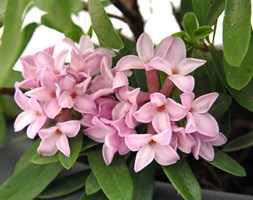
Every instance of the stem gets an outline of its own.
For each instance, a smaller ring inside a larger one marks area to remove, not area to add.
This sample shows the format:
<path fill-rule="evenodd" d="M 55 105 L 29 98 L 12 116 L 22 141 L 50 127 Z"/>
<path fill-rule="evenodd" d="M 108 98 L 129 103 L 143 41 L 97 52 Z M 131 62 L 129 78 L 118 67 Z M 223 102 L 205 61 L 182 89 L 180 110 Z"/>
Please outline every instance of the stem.
<path fill-rule="evenodd" d="M 166 78 L 166 79 L 160 91 L 160 92 L 166 96 L 170 96 L 169 95 L 171 92 L 174 86 L 173 82 L 168 78 Z"/>
<path fill-rule="evenodd" d="M 155 70 L 148 70 L 150 71 L 146 71 L 146 75 L 148 88 L 149 93 L 151 93 L 159 91 L 159 80 L 157 75 L 157 71 Z"/>
<path fill-rule="evenodd" d="M 150 100 L 150 94 L 146 92 L 140 92 L 137 98 L 137 104 L 140 106 L 144 104 L 146 102 Z"/>
<path fill-rule="evenodd" d="M 151 121 L 148 125 L 147 129 L 147 133 L 150 134 L 155 134 L 156 132 L 152 125 Z"/>

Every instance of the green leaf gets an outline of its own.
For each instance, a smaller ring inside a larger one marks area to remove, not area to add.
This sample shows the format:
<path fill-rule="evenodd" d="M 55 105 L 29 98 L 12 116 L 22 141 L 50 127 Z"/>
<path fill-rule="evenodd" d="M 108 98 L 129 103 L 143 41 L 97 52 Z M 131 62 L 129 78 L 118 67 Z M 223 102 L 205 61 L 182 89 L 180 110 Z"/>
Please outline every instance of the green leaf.
<path fill-rule="evenodd" d="M 200 25 L 205 25 L 206 20 L 208 12 L 209 9 L 211 4 L 211 0 L 191 0 L 192 4 L 193 10 L 196 15 Z"/>
<path fill-rule="evenodd" d="M 33 142 L 33 143 L 27 151 L 21 156 L 16 164 L 14 171 L 14 174 L 16 174 L 20 172 L 27 166 L 30 164 L 32 159 L 35 154 L 37 154 L 37 149 L 41 140 L 37 139 L 37 140 Z"/>
<path fill-rule="evenodd" d="M 196 28 L 197 30 L 198 24 L 198 23 L 195 13 L 191 12 L 189 12 L 185 14 L 183 18 L 183 25 L 185 30 L 188 34 L 188 35 L 192 37 L 194 36 L 193 34 L 195 30 Z"/>
<path fill-rule="evenodd" d="M 23 19 L 23 13 L 26 6 L 28 2 L 27 0 L 18 0 L 20 1 L 13 0 L 9 0 L 7 3 L 6 8 L 4 24 L 4 28 L 2 38 L 0 49 L 0 66 L 1 70 L 0 77 L 0 88 L 2 87 L 16 61 L 16 56 L 19 51 L 20 48 L 22 43 L 22 37 L 21 30 Z"/>
<path fill-rule="evenodd" d="M 92 149 L 94 150 L 88 152 L 88 160 L 91 168 L 99 184 L 107 197 L 111 200 L 116 200 L 121 199 L 128 200 L 132 200 L 133 196 L 133 181 L 129 171 L 126 164 L 121 156 L 117 155 L 115 155 L 113 160 L 111 164 L 107 167 L 105 163 L 102 156 L 102 152 L 101 148 L 96 148 L 98 149 Z"/>
<path fill-rule="evenodd" d="M 101 189 L 99 184 L 98 183 L 96 178 L 92 172 L 91 172 L 87 178 L 85 185 L 85 192 L 88 196 L 89 195 L 93 194 L 97 192 Z"/>
<path fill-rule="evenodd" d="M 59 162 L 46 165 L 42 165 L 30 164 L 27 166 L 21 171 L 7 180 L 4 184 L 1 185 L 0 190 L 0 199 L 11 200 L 31 200 L 35 198 L 38 194 L 46 188 L 46 187 L 58 174 L 61 171 L 62 167 Z"/>
<path fill-rule="evenodd" d="M 238 67 L 240 66 L 247 52 L 249 45 L 250 41 L 251 25 L 251 0 L 230 0 L 226 1 L 225 12 L 223 23 L 223 39 L 224 55 L 226 60 L 230 65 Z"/>
<path fill-rule="evenodd" d="M 221 132 L 228 138 L 231 132 L 231 115 L 230 108 L 226 113 L 219 118 L 217 120 L 219 126 L 220 132 Z"/>
<path fill-rule="evenodd" d="M 204 24 L 211 26 L 215 24 L 218 18 L 225 8 L 225 2 L 227 1 L 223 0 L 213 0 L 210 7 L 206 18 L 206 23 Z"/>
<path fill-rule="evenodd" d="M 79 200 L 108 200 L 108 199 L 102 191 L 100 191 L 96 193 L 91 195 L 88 195 L 84 193 Z"/>
<path fill-rule="evenodd" d="M 180 15 L 180 19 L 183 19 L 183 17 L 187 12 L 191 12 L 193 11 L 192 6 L 191 0 L 181 0 L 180 6 L 180 10 L 179 15 Z"/>
<path fill-rule="evenodd" d="M 124 47 L 124 45 L 122 41 L 119 36 L 114 29 L 112 24 L 105 11 L 102 4 L 101 4 L 100 0 L 89 0 L 89 13 L 91 18 L 92 26 L 99 40 L 100 41 L 105 44 L 105 45 L 114 49 L 120 49 Z"/>
<path fill-rule="evenodd" d="M 37 164 L 47 164 L 57 162 L 59 161 L 59 157 L 57 152 L 55 155 L 51 156 L 43 156 L 37 153 L 32 157 L 32 163 Z"/>
<path fill-rule="evenodd" d="M 83 146 L 81 150 L 82 152 L 87 150 L 98 145 L 99 145 L 99 143 L 94 141 L 87 137 L 84 137 Z"/>
<path fill-rule="evenodd" d="M 7 129 L 6 131 L 6 126 L 4 114 L 2 109 L 2 105 L 0 103 L 0 147 L 2 147 L 4 145 L 6 137 L 6 133 Z"/>
<path fill-rule="evenodd" d="M 5 11 L 7 3 L 7 0 L 0 0 L 0 27 L 2 26 L 3 18 L 4 20 Z"/>
<path fill-rule="evenodd" d="M 167 177 L 168 177 L 172 184 L 178 192 L 180 194 L 181 194 L 184 199 L 191 200 L 201 200 L 201 190 L 198 182 L 195 176 L 192 172 L 188 164 L 185 159 L 182 156 L 181 159 L 175 164 L 167 166 L 163 166 L 163 169 Z"/>
<path fill-rule="evenodd" d="M 199 27 L 195 30 L 193 34 L 193 38 L 196 42 L 196 40 L 207 38 L 205 37 L 209 36 L 209 34 L 213 32 L 213 29 L 209 26 L 203 26 Z"/>
<path fill-rule="evenodd" d="M 210 114 L 212 115 L 217 119 L 223 115 L 230 107 L 232 100 L 231 96 L 227 95 L 229 94 L 224 93 L 220 93 L 217 99 L 209 111 Z"/>
<path fill-rule="evenodd" d="M 7 117 L 15 118 L 19 113 L 20 115 L 21 110 L 17 105 L 12 95 L 3 95 L 1 96 L 0 97 L 0 103 L 2 107 L 2 109 L 4 113 Z"/>
<path fill-rule="evenodd" d="M 40 198 L 45 199 L 61 197 L 65 195 L 70 194 L 84 187 L 85 183 L 85 179 L 86 180 L 90 170 L 84 170 L 79 172 L 57 179 L 50 183 L 46 189 L 37 197 Z"/>
<path fill-rule="evenodd" d="M 239 177 L 243 177 L 246 176 L 246 172 L 244 168 L 238 163 L 233 159 L 225 153 L 217 149 L 215 149 L 215 156 L 214 160 L 209 162 L 209 163 L 222 170 L 226 172 Z"/>
<path fill-rule="evenodd" d="M 249 147 L 253 146 L 253 134 L 252 132 L 247 134 L 246 134 L 239 137 L 233 140 L 228 143 L 227 143 L 223 149 L 223 151 L 229 152 L 241 150 Z"/>
<path fill-rule="evenodd" d="M 83 134 L 79 134 L 73 138 L 69 138 L 69 142 L 70 148 L 71 153 L 69 157 L 66 157 L 65 155 L 60 152 L 59 153 L 59 159 L 61 163 L 66 169 L 70 169 L 75 163 L 78 157 L 82 147 L 83 139 Z"/>
<path fill-rule="evenodd" d="M 252 102 L 253 96 L 253 80 L 250 81 L 247 86 L 240 90 L 236 90 L 232 88 L 227 84 L 226 79 L 223 68 L 223 54 L 216 49 L 212 47 L 209 47 L 209 49 L 213 58 L 215 68 L 219 77 L 221 81 L 229 92 L 236 100 L 240 105 L 251 111 L 253 111 L 253 100 Z"/>

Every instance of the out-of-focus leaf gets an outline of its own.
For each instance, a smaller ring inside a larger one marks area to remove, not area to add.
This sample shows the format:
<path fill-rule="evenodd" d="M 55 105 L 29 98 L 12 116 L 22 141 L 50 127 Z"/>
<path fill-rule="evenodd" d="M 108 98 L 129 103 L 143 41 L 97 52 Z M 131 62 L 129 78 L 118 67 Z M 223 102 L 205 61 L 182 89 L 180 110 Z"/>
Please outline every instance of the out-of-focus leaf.
<path fill-rule="evenodd" d="M 99 143 L 96 142 L 87 137 L 84 137 L 83 146 L 81 150 L 82 151 L 88 150 L 88 149 L 98 145 Z"/>
<path fill-rule="evenodd" d="M 183 19 L 183 17 L 187 12 L 191 12 L 193 11 L 192 6 L 191 0 L 181 0 L 180 6 L 180 10 L 179 15 L 180 13 L 180 19 Z"/>
<path fill-rule="evenodd" d="M 196 15 L 200 25 L 205 25 L 206 20 L 209 8 L 210 8 L 211 4 L 211 0 L 191 0 L 192 4 L 193 10 Z"/>
<path fill-rule="evenodd" d="M 6 126 L 4 114 L 1 103 L 0 106 L 0 147 L 2 147 L 4 145 L 6 137 Z"/>
<path fill-rule="evenodd" d="M 93 173 L 91 172 L 87 178 L 86 180 L 85 187 L 85 191 L 87 195 L 90 195 L 98 192 L 101 188 L 97 181 L 97 180 Z"/>
<path fill-rule="evenodd" d="M 82 188 L 85 184 L 85 180 L 86 180 L 90 170 L 85 170 L 78 172 L 55 180 L 49 184 L 47 188 L 41 193 L 39 194 L 38 198 L 46 199 L 55 198 L 61 197 L 65 195 L 70 194 Z"/>
<path fill-rule="evenodd" d="M 194 36 L 193 34 L 195 30 L 196 28 L 197 30 L 198 24 L 198 23 L 195 13 L 191 12 L 189 12 L 185 14 L 183 18 L 183 25 L 185 30 L 189 35 L 189 36 L 193 37 Z"/>
<path fill-rule="evenodd" d="M 182 156 L 179 161 L 178 161 L 174 164 L 173 165 L 163 166 L 163 170 L 177 191 L 184 199 L 191 200 L 201 200 L 201 190 L 198 182 L 195 176 L 192 172 L 188 164 L 185 159 Z"/>
<path fill-rule="evenodd" d="M 32 163 L 37 164 L 47 164 L 57 162 L 59 161 L 59 157 L 57 152 L 55 155 L 51 156 L 43 156 L 37 153 L 32 157 Z"/>
<path fill-rule="evenodd" d="M 0 49 L 0 67 L 1 71 L 0 76 L 0 88 L 2 87 L 6 80 L 12 68 L 16 61 L 16 55 L 17 55 L 22 44 L 22 36 L 21 31 L 23 19 L 23 12 L 29 1 L 27 0 L 18 0 L 20 1 L 12 0 L 8 0 L 6 7 L 5 18 L 4 23 L 4 27 L 1 44 Z"/>
<path fill-rule="evenodd" d="M 101 4 L 100 0 L 89 0 L 89 13 L 91 18 L 92 26 L 100 42 L 113 49 L 120 49 L 124 47 L 124 45 L 122 41 L 117 33 L 114 29 L 112 24 L 105 11 L 102 4 Z"/>
<path fill-rule="evenodd" d="M 3 111 L 6 116 L 14 118 L 15 117 L 21 112 L 21 109 L 19 108 L 14 100 L 13 96 L 9 95 L 4 95 L 0 96 L 0 103 L 2 107 Z"/>
<path fill-rule="evenodd" d="M 90 195 L 88 195 L 84 193 L 79 200 L 108 200 L 108 199 L 102 191 L 98 191 L 97 193 Z"/>
<path fill-rule="evenodd" d="M 102 156 L 102 152 L 101 148 L 97 148 L 92 150 L 87 153 L 88 157 L 88 159 L 91 169 L 95 176 L 99 184 L 107 197 L 112 200 L 124 199 L 125 200 L 132 200 L 134 191 L 133 190 L 133 181 L 127 166 L 125 162 L 121 156 L 117 155 L 115 155 L 113 161 L 108 167 L 105 163 Z"/>
<path fill-rule="evenodd" d="M 246 176 L 246 172 L 244 168 L 237 162 L 225 153 L 217 149 L 215 149 L 215 156 L 214 160 L 209 162 L 210 163 L 216 167 L 226 172 L 239 177 L 243 177 Z"/>
<path fill-rule="evenodd" d="M 228 138 L 231 132 L 231 114 L 229 109 L 228 111 L 219 118 L 217 120 L 219 126 L 220 132 L 221 132 Z"/>
<path fill-rule="evenodd" d="M 247 86 L 240 90 L 236 90 L 232 88 L 227 84 L 224 72 L 223 65 L 223 54 L 216 49 L 212 47 L 209 47 L 209 49 L 213 58 L 215 68 L 220 79 L 231 95 L 237 100 L 240 105 L 251 111 L 253 111 L 253 100 L 252 102 L 253 96 L 253 80 L 250 81 Z"/>
<path fill-rule="evenodd" d="M 0 26 L 1 28 L 4 17 L 6 7 L 7 3 L 7 0 L 0 0 Z"/>
<path fill-rule="evenodd" d="M 225 12 L 223 23 L 223 38 L 224 56 L 227 62 L 231 65 L 236 67 L 240 67 L 243 60 L 247 52 L 249 46 L 250 40 L 251 34 L 250 36 L 251 30 L 251 0 L 230 0 L 226 1 Z"/>
<path fill-rule="evenodd" d="M 223 149 L 223 151 L 229 152 L 241 150 L 249 147 L 253 146 L 253 134 L 252 132 L 247 134 L 246 134 L 239 137 L 233 140 L 228 143 L 227 143 Z"/>
<path fill-rule="evenodd" d="M 23 80 L 22 74 L 21 73 L 17 71 L 11 70 L 9 73 L 9 74 L 5 81 L 3 85 L 3 87 L 13 87 L 15 83 L 15 82 L 19 82 Z"/>
<path fill-rule="evenodd" d="M 30 164 L 27 166 L 21 171 L 10 178 L 3 184 L 0 187 L 0 199 L 9 200 L 31 200 L 35 198 L 38 194 L 46 188 L 46 187 L 58 174 L 61 171 L 62 167 L 60 163 L 50 163 L 52 164 L 42 165 Z"/>
<path fill-rule="evenodd" d="M 213 29 L 209 26 L 203 26 L 199 27 L 195 30 L 193 34 L 193 39 L 196 41 L 197 40 L 206 38 L 209 34 L 213 32 Z"/>
<path fill-rule="evenodd" d="M 225 8 L 225 0 L 212 0 L 211 6 L 210 6 L 206 19 L 206 23 L 204 24 L 211 26 L 215 24 L 218 18 Z"/>
<path fill-rule="evenodd" d="M 83 139 L 83 134 L 79 134 L 73 138 L 69 138 L 69 142 L 70 148 L 71 153 L 69 157 L 66 157 L 65 155 L 60 152 L 59 153 L 59 159 L 61 163 L 66 169 L 70 169 L 75 163 L 78 157 L 82 147 Z"/>

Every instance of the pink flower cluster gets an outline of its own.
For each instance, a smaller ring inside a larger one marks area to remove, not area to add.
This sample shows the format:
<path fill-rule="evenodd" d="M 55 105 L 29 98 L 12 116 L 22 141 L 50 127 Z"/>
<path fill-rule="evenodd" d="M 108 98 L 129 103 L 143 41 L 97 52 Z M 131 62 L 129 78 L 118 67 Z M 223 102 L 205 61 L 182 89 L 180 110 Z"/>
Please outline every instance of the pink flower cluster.
<path fill-rule="evenodd" d="M 179 160 L 178 150 L 188 154 L 192 153 L 197 160 L 200 156 L 207 160 L 213 160 L 214 156 L 213 146 L 223 145 L 226 141 L 226 137 L 220 132 L 216 120 L 208 112 L 210 108 L 219 95 L 215 92 L 195 98 L 193 91 L 194 87 L 194 77 L 188 74 L 204 64 L 205 60 L 186 58 L 186 49 L 184 43 L 180 38 L 166 37 L 154 49 L 154 44 L 148 34 L 143 33 L 137 41 L 137 55 L 130 55 L 123 57 L 112 68 L 112 59 L 116 54 L 112 51 L 102 48 L 95 48 L 88 36 L 82 36 L 78 47 L 68 38 L 63 40 L 72 47 L 70 63 L 65 63 L 69 51 L 63 51 L 54 56 L 54 48 L 51 47 L 34 55 L 24 57 L 21 59 L 23 67 L 22 73 L 25 80 L 16 84 L 15 101 L 24 110 L 17 118 L 14 125 L 16 131 L 20 131 L 28 125 L 27 132 L 28 137 L 33 139 L 37 134 L 42 139 L 37 151 L 44 156 L 54 155 L 59 149 L 66 157 L 71 155 L 68 138 L 74 137 L 81 131 L 87 136 L 96 142 L 103 143 L 103 155 L 105 163 L 109 166 L 116 152 L 123 156 L 131 151 L 137 151 L 134 168 L 136 172 L 140 171 L 155 159 L 160 165 L 169 165 L 175 163 Z M 132 74 L 131 69 L 137 69 L 145 70 L 148 88 L 148 92 L 130 86 L 128 79 Z M 171 98 L 171 91 L 175 86 L 181 91 L 179 103 Z M 163 72 L 168 76 L 162 85 L 159 79 L 158 72 Z"/>

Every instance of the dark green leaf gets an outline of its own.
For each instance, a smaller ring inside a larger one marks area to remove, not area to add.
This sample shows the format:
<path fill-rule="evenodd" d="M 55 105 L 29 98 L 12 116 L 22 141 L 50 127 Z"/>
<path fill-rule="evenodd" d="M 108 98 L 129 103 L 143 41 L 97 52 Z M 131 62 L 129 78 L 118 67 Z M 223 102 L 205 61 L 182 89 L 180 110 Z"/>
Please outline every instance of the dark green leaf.
<path fill-rule="evenodd" d="M 91 172 L 87 178 L 85 185 L 85 191 L 87 195 L 89 195 L 93 194 L 97 192 L 101 189 L 99 184 L 98 183 L 96 178 L 92 172 Z"/>
<path fill-rule="evenodd" d="M 87 137 L 84 137 L 83 146 L 81 150 L 81 151 L 85 151 L 89 149 L 98 145 L 100 144 L 96 142 Z"/>
<path fill-rule="evenodd" d="M 85 183 L 85 179 L 86 180 L 90 170 L 84 170 L 55 180 L 51 183 L 48 186 L 38 197 L 41 198 L 45 199 L 61 197 L 65 195 L 70 194 L 84 187 Z"/>
<path fill-rule="evenodd" d="M 226 144 L 226 145 L 223 149 L 223 151 L 229 152 L 236 151 L 247 148 L 253 146 L 253 133 L 250 133 L 243 135 L 233 140 Z"/>
<path fill-rule="evenodd" d="M 9 117 L 14 118 L 19 114 L 20 114 L 21 110 L 17 105 L 12 95 L 3 95 L 1 96 L 0 97 L 0 103 L 2 106 L 3 111 L 5 115 Z"/>
<path fill-rule="evenodd" d="M 213 0 L 210 7 L 207 15 L 206 22 L 205 24 L 211 26 L 215 24 L 218 18 L 225 8 L 225 0 Z"/>
<path fill-rule="evenodd" d="M 224 72 L 223 65 L 223 54 L 216 49 L 212 47 L 209 47 L 209 49 L 213 58 L 215 68 L 220 79 L 229 92 L 238 102 L 241 105 L 247 109 L 251 111 L 253 111 L 253 100 L 252 102 L 253 96 L 253 80 L 250 81 L 247 86 L 246 86 L 242 89 L 239 91 L 232 88 L 227 84 Z"/>
<path fill-rule="evenodd" d="M 2 87 L 6 80 L 12 68 L 16 61 L 16 56 L 19 51 L 20 48 L 22 43 L 22 36 L 21 31 L 23 16 L 23 12 L 28 2 L 27 0 L 18 0 L 20 1 L 13 0 L 9 0 L 7 3 L 6 10 L 5 14 L 4 27 L 1 44 L 0 49 L 0 66 L 1 70 L 0 77 L 0 87 Z"/>
<path fill-rule="evenodd" d="M 14 174 L 16 174 L 20 172 L 27 166 L 30 164 L 32 159 L 35 154 L 37 154 L 37 149 L 41 140 L 37 139 L 39 140 L 34 141 L 33 143 L 28 150 L 24 153 L 23 154 L 20 158 L 16 164 L 14 171 Z"/>
<path fill-rule="evenodd" d="M 200 26 L 202 27 L 198 27 L 194 32 L 193 35 L 194 35 L 193 39 L 196 41 L 197 40 L 207 38 L 205 37 L 209 36 L 209 34 L 213 32 L 213 29 L 209 26 Z"/>
<path fill-rule="evenodd" d="M 183 40 L 185 41 L 183 42 L 190 43 L 192 42 L 190 37 L 184 32 L 178 32 L 171 35 L 174 37 L 179 37 Z"/>
<path fill-rule="evenodd" d="M 82 147 L 83 139 L 83 133 L 79 134 L 73 138 L 69 138 L 69 142 L 70 148 L 71 153 L 69 157 L 67 157 L 63 154 L 60 151 L 59 154 L 59 159 L 61 163 L 66 169 L 70 169 L 76 161 L 78 157 Z"/>
<path fill-rule="evenodd" d="M 188 34 L 188 35 L 192 37 L 194 36 L 193 34 L 196 28 L 197 30 L 198 26 L 198 22 L 196 16 L 193 12 L 189 12 L 185 14 L 183 18 L 183 25 L 185 30 Z"/>
<path fill-rule="evenodd" d="M 133 69 L 133 71 L 132 69 L 133 73 L 132 77 L 133 75 L 135 79 L 137 84 L 138 85 L 136 86 L 141 88 L 141 91 L 146 91 L 146 92 L 148 91 L 147 84 L 147 80 L 145 72 L 145 70 Z"/>
<path fill-rule="evenodd" d="M 108 200 L 108 199 L 102 191 L 100 191 L 96 193 L 91 195 L 88 195 L 84 193 L 82 196 L 79 200 Z"/>
<path fill-rule="evenodd" d="M 185 159 L 182 156 L 181 159 L 175 164 L 167 166 L 163 166 L 163 169 L 167 177 L 168 177 L 172 184 L 178 192 L 180 194 L 181 194 L 184 199 L 191 200 L 201 200 L 201 190 L 198 182 L 195 176 L 192 172 L 188 164 Z"/>
<path fill-rule="evenodd" d="M 209 9 L 211 4 L 211 0 L 191 0 L 192 4 L 193 10 L 196 15 L 200 25 L 205 25 L 206 20 L 208 12 Z"/>
<path fill-rule="evenodd" d="M 214 160 L 210 162 L 211 164 L 220 169 L 226 172 L 236 176 L 242 177 L 246 176 L 246 172 L 242 166 L 229 156 L 225 153 L 217 149 L 215 149 L 215 156 Z"/>
<path fill-rule="evenodd" d="M 43 156 L 37 153 L 32 157 L 32 163 L 39 164 L 46 164 L 50 163 L 57 162 L 59 161 L 59 157 L 57 152 L 55 155 L 51 156 Z"/>
<path fill-rule="evenodd" d="M 227 95 L 229 94 L 224 93 L 220 93 L 218 98 L 213 105 L 209 111 L 209 113 L 215 117 L 217 119 L 221 117 L 230 107 L 232 100 L 231 96 Z"/>
<path fill-rule="evenodd" d="M 223 39 L 224 55 L 226 60 L 230 65 L 238 67 L 240 66 L 247 52 L 249 45 L 250 41 L 251 25 L 251 0 L 230 0 L 226 1 L 225 12 L 223 23 Z"/>
<path fill-rule="evenodd" d="M 133 196 L 133 181 L 129 171 L 126 164 L 121 156 L 117 155 L 115 155 L 112 163 L 108 166 L 106 166 L 102 156 L 102 152 L 101 148 L 96 148 L 98 149 L 92 149 L 94 150 L 88 152 L 88 160 L 91 168 L 99 184 L 106 195 L 109 199 L 114 200 L 122 199 L 127 200 L 132 200 Z"/>
<path fill-rule="evenodd" d="M 46 187 L 58 174 L 61 171 L 62 167 L 60 163 L 51 163 L 53 164 L 42 165 L 30 164 L 27 166 L 21 171 L 7 180 L 0 188 L 0 199 L 9 200 L 31 200 L 35 198 L 38 194 L 46 188 Z"/>
<path fill-rule="evenodd" d="M 2 106 L 0 103 L 0 147 L 2 147 L 4 145 L 6 137 L 6 133 L 7 129 L 6 131 L 6 126 L 4 114 L 1 106 Z"/>
<path fill-rule="evenodd" d="M 120 49 L 124 47 L 124 45 L 122 41 L 119 36 L 114 29 L 112 24 L 105 11 L 102 4 L 101 4 L 100 0 L 89 0 L 89 13 L 91 18 L 92 26 L 100 42 L 104 43 L 107 46 L 114 49 Z"/>
<path fill-rule="evenodd" d="M 221 132 L 228 138 L 231 132 L 231 115 L 230 108 L 227 112 L 218 119 L 217 120 L 219 126 L 220 132 Z"/>

